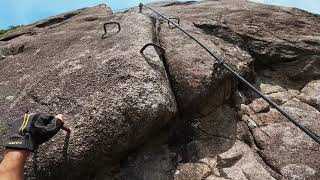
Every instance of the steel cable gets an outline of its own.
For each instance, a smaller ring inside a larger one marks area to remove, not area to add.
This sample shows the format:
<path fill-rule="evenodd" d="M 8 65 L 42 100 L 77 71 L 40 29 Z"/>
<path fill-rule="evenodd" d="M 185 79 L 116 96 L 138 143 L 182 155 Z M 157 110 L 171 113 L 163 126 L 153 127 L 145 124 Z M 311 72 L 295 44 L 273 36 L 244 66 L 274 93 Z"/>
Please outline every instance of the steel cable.
<path fill-rule="evenodd" d="M 243 83 L 245 84 L 257 94 L 266 101 L 273 107 L 276 109 L 283 115 L 291 122 L 296 126 L 302 130 L 304 132 L 316 142 L 320 145 L 320 136 L 319 136 L 306 127 L 299 123 L 291 117 L 288 113 L 281 109 L 281 107 L 272 101 L 267 97 L 263 94 L 250 83 L 241 76 L 234 70 L 226 64 L 211 51 L 210 51 L 208 47 L 207 47 L 194 37 L 186 31 L 179 26 L 179 25 L 172 21 L 170 19 L 156 11 L 150 7 L 141 3 L 140 2 L 139 9 L 140 7 L 140 12 L 142 12 L 142 8 L 145 7 L 149 9 L 158 15 L 165 19 L 187 35 L 192 39 L 204 49 L 213 57 L 225 68 L 229 71 L 239 80 Z"/>

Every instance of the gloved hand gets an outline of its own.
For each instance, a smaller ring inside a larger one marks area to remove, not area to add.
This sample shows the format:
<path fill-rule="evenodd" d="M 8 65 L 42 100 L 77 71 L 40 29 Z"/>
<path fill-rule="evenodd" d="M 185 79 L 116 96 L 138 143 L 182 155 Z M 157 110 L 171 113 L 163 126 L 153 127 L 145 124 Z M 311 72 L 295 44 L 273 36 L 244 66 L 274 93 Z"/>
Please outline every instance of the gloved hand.
<path fill-rule="evenodd" d="M 52 115 L 40 114 L 27 114 L 22 117 L 16 120 L 11 123 L 11 133 L 5 147 L 9 149 L 23 149 L 32 151 L 36 149 L 39 145 L 47 141 L 55 135 L 63 126 L 64 122 L 60 119 L 56 118 Z"/>

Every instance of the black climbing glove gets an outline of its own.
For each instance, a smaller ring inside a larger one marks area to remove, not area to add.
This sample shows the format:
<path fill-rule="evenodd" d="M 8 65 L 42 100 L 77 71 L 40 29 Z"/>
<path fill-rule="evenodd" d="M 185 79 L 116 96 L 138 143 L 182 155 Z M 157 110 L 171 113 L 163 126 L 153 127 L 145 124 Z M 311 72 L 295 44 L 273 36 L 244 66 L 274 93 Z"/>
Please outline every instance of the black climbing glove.
<path fill-rule="evenodd" d="M 11 134 L 5 146 L 9 149 L 23 149 L 32 151 L 36 149 L 39 145 L 47 141 L 51 138 L 62 128 L 64 124 L 62 120 L 58 119 L 51 115 L 41 114 L 27 114 L 22 117 L 16 120 L 11 123 Z"/>

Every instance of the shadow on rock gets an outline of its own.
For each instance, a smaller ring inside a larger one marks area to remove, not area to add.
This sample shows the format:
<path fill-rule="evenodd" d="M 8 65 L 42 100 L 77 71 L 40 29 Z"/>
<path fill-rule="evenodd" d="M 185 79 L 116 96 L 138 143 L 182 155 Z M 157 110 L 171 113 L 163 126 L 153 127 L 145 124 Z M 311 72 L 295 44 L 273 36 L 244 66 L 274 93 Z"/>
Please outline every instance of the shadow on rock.
<path fill-rule="evenodd" d="M 68 151 L 70 139 L 70 135 L 72 134 L 68 133 L 67 133 L 65 137 L 63 149 L 62 155 L 64 160 L 64 165 L 67 165 L 69 162 Z M 37 148 L 34 152 L 33 157 L 33 165 L 34 177 L 35 179 L 39 179 L 40 175 L 41 174 L 38 174 L 42 172 L 39 172 L 38 159 L 38 150 Z M 68 174 L 69 173 L 65 172 L 65 178 L 68 179 Z"/>
<path fill-rule="evenodd" d="M 236 141 L 237 127 L 237 115 L 234 109 L 226 105 L 217 108 L 207 115 L 194 121 L 193 126 L 196 136 L 193 141 L 192 141 L 187 145 L 188 157 L 187 157 L 189 162 L 195 162 L 205 157 L 212 157 L 218 155 L 231 149 Z"/>

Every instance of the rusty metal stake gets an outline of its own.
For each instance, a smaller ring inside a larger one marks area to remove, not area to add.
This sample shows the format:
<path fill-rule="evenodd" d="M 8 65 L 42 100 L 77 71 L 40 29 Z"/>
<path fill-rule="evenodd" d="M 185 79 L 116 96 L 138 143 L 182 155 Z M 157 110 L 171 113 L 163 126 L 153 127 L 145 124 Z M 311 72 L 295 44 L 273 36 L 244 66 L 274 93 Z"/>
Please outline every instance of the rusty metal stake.
<path fill-rule="evenodd" d="M 117 33 L 118 32 L 122 31 L 121 30 L 121 26 L 120 23 L 116 22 L 107 22 L 109 23 L 105 23 L 104 26 L 103 24 L 105 35 L 107 32 L 106 26 L 109 25 L 113 24 L 117 25 L 118 29 Z"/>
<path fill-rule="evenodd" d="M 152 43 L 149 43 L 145 45 L 140 51 L 140 52 L 142 55 L 144 51 L 147 47 L 152 46 L 162 51 L 163 54 L 165 52 L 164 48 L 163 48 L 160 46 L 156 44 Z"/>
<path fill-rule="evenodd" d="M 103 3 L 101 4 L 99 4 L 98 7 L 107 7 L 107 5 Z"/>

